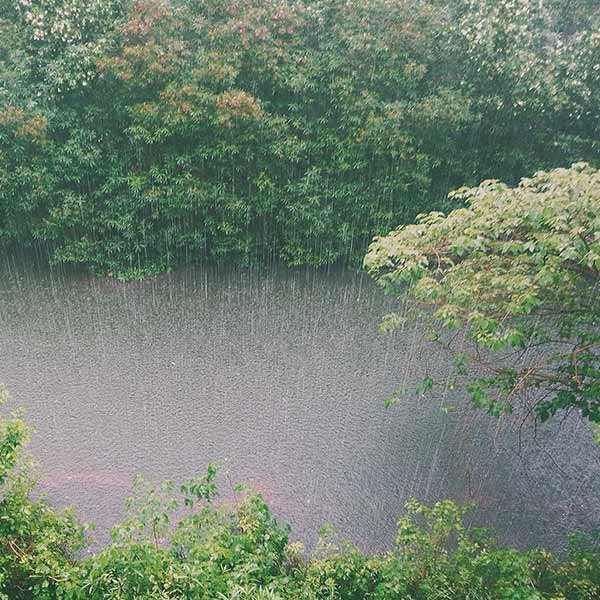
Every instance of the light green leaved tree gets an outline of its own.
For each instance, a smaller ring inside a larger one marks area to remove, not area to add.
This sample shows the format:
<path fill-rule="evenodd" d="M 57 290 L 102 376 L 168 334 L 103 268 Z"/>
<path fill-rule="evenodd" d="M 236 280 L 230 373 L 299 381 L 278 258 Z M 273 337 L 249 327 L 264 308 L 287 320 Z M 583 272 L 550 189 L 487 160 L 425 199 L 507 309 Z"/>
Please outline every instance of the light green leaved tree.
<path fill-rule="evenodd" d="M 518 403 L 543 422 L 561 410 L 577 410 L 591 422 L 600 423 L 600 172 L 583 162 L 572 166 L 539 173 L 512 188 L 496 180 L 484 181 L 479 187 L 454 191 L 451 196 L 465 204 L 446 215 L 437 212 L 421 215 L 415 224 L 401 227 L 373 241 L 364 262 L 371 275 L 388 290 L 408 300 L 413 312 L 427 321 L 435 338 L 453 353 L 458 383 L 464 386 L 475 404 L 496 415 L 513 410 Z M 386 321 L 394 329 L 403 319 L 392 315 Z M 426 387 L 436 384 L 429 378 Z"/>

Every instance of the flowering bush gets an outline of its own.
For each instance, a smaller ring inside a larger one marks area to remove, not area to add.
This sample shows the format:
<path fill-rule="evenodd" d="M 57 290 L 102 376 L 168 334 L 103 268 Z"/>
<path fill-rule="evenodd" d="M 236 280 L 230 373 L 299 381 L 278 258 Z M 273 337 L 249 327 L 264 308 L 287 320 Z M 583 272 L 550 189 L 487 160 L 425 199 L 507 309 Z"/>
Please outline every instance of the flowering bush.
<path fill-rule="evenodd" d="M 123 10 L 125 4 L 124 0 L 15 0 L 27 48 L 35 68 L 35 74 L 39 79 L 38 83 L 44 83 L 51 93 L 61 94 L 78 89 L 91 83 L 96 74 L 95 62 L 106 48 L 108 33 Z"/>

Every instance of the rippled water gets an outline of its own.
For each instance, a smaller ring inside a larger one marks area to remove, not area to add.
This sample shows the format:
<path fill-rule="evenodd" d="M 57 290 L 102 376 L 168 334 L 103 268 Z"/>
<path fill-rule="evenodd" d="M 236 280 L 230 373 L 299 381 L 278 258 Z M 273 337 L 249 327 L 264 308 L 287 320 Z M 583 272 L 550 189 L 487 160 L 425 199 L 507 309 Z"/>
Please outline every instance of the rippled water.
<path fill-rule="evenodd" d="M 118 519 L 135 473 L 178 481 L 204 471 L 207 462 L 218 462 L 229 475 L 221 481 L 226 495 L 230 481 L 244 481 L 261 490 L 277 514 L 292 524 L 296 535 L 312 544 L 319 526 L 330 522 L 365 549 L 382 548 L 393 544 L 396 519 L 410 496 L 429 501 L 447 496 L 480 504 L 477 521 L 497 528 L 502 541 L 520 545 L 542 543 L 559 548 L 569 530 L 599 527 L 600 449 L 592 443 L 588 427 L 576 419 L 518 433 L 513 424 L 480 416 L 449 391 L 441 398 L 408 398 L 389 410 L 383 400 L 399 385 L 411 385 L 430 372 L 444 373 L 443 360 L 414 327 L 385 337 L 377 333 L 377 322 L 394 305 L 364 274 L 341 271 L 187 269 L 140 283 L 127 284 L 73 275 L 40 266 L 37 261 L 6 253 L 0 260 L 0 376 L 37 430 L 31 443 L 42 473 L 42 488 L 56 505 L 74 504 L 81 517 L 102 529 Z"/>

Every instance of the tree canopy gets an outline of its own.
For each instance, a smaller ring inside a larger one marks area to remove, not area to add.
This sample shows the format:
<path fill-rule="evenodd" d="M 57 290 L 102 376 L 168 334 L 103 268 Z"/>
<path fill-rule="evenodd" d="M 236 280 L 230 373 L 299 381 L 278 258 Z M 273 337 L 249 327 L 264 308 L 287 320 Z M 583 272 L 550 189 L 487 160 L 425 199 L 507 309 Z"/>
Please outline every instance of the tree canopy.
<path fill-rule="evenodd" d="M 427 317 L 437 339 L 446 343 L 455 355 L 458 375 L 468 375 L 466 386 L 474 403 L 495 414 L 511 410 L 517 402 L 526 398 L 528 407 L 543 421 L 561 410 L 579 410 L 584 417 L 600 423 L 600 172 L 581 162 L 569 168 L 537 173 L 514 188 L 492 179 L 475 188 L 461 188 L 451 194 L 465 205 L 445 215 L 436 211 L 419 216 L 416 224 L 403 226 L 372 242 L 364 262 L 370 273 L 389 290 L 416 300 L 416 310 Z M 401 321 L 392 317 L 388 321 L 392 327 Z M 443 334 L 454 329 L 458 334 Z"/>
<path fill-rule="evenodd" d="M 83 264 L 97 273 L 129 278 L 141 277 L 185 262 L 207 259 L 247 264 L 273 259 L 292 264 L 316 265 L 361 259 L 372 236 L 412 220 L 420 211 L 450 208 L 447 190 L 494 176 L 513 184 L 526 173 L 583 160 L 597 162 L 600 114 L 600 37 L 597 31 L 600 9 L 594 2 L 511 0 L 370 0 L 358 3 L 335 0 L 238 0 L 234 2 L 171 0 L 3 0 L 0 11 L 0 241 L 44 245 L 56 262 Z"/>

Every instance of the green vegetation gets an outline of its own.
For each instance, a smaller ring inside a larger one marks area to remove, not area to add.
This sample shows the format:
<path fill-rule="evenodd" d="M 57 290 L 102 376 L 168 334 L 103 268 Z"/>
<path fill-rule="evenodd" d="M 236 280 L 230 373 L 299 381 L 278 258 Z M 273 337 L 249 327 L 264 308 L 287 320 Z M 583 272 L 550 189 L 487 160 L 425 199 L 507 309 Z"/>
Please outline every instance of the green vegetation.
<path fill-rule="evenodd" d="M 560 410 L 577 410 L 592 422 L 600 423 L 600 172 L 584 164 L 575 164 L 569 169 L 540 172 L 514 189 L 493 179 L 473 189 L 462 188 L 451 195 L 466 203 L 446 216 L 437 212 L 421 215 L 415 225 L 403 226 L 373 242 L 364 262 L 369 270 L 389 291 L 410 298 L 413 311 L 427 318 L 435 339 L 447 346 L 454 355 L 457 379 L 466 380 L 466 388 L 475 404 L 494 414 L 510 411 L 518 400 L 527 399 L 528 408 L 544 421 Z M 389 315 L 385 324 L 393 329 L 403 322 L 398 315 Z M 442 335 L 456 329 L 458 334 Z M 426 388 L 435 383 L 428 379 Z"/>
<path fill-rule="evenodd" d="M 409 298 L 419 316 L 427 315 L 433 337 L 453 352 L 457 384 L 464 384 L 475 404 L 496 415 L 513 409 L 518 400 L 543 421 L 561 410 L 575 410 L 600 424 L 600 171 L 600 6 L 596 0 L 87 0 L 0 0 L 0 244 L 39 245 L 54 263 L 80 264 L 96 273 L 132 280 L 201 259 L 244 263 L 281 260 L 291 265 L 357 261 L 372 237 L 403 225 L 372 243 L 365 266 L 389 291 Z M 327 531 L 310 558 L 254 491 L 239 489 L 235 501 L 217 501 L 215 469 L 178 487 L 139 481 L 126 518 L 103 549 L 85 557 L 86 535 L 72 512 L 55 510 L 36 494 L 25 447 L 30 429 L 17 414 L 0 419 L 0 600 L 376 599 L 381 600 L 595 600 L 600 597 L 600 538 L 574 536 L 568 556 L 559 558 L 544 550 L 501 549 L 490 533 L 464 525 L 466 510 L 447 500 L 428 507 L 411 501 L 398 525 L 397 544 L 386 553 L 367 555 Z M 389 315 L 385 328 L 400 327 L 405 315 Z M 436 385 L 428 376 L 420 389 Z M 535 174 L 513 187 L 525 173 Z"/>
<path fill-rule="evenodd" d="M 319 264 L 360 259 L 373 235 L 381 234 L 427 210 L 452 208 L 446 199 L 447 189 L 495 177 L 513 184 L 526 173 L 579 161 L 597 162 L 600 115 L 600 60 L 599 7 L 595 0 L 367 0 L 355 3 L 338 0 L 138 0 L 0 0 L 0 243 L 42 244 L 55 262 L 83 264 L 97 273 L 132 279 L 165 270 L 182 263 L 207 259 L 247 263 L 276 259 L 291 264 Z"/>
<path fill-rule="evenodd" d="M 177 491 L 170 483 L 157 486 L 138 479 L 136 495 L 128 503 L 128 517 L 112 531 L 112 542 L 95 554 L 82 558 L 83 534 L 72 513 L 53 510 L 43 499 L 31 496 L 32 482 L 23 448 L 28 436 L 27 426 L 17 415 L 0 420 L 0 599 L 7 600 L 193 600 L 197 599 L 294 600 L 596 600 L 600 593 L 600 538 L 574 538 L 567 558 L 561 560 L 544 550 L 520 551 L 498 547 L 491 534 L 464 526 L 465 509 L 445 500 L 430 507 L 410 502 L 398 524 L 397 543 L 391 551 L 369 556 L 347 543 L 339 541 L 333 532 L 325 530 L 315 554 L 307 559 L 299 542 L 289 542 L 289 529 L 277 522 L 260 496 L 249 490 L 238 490 L 236 501 L 217 502 L 214 467 L 209 467 L 206 475 L 186 483 Z"/>

